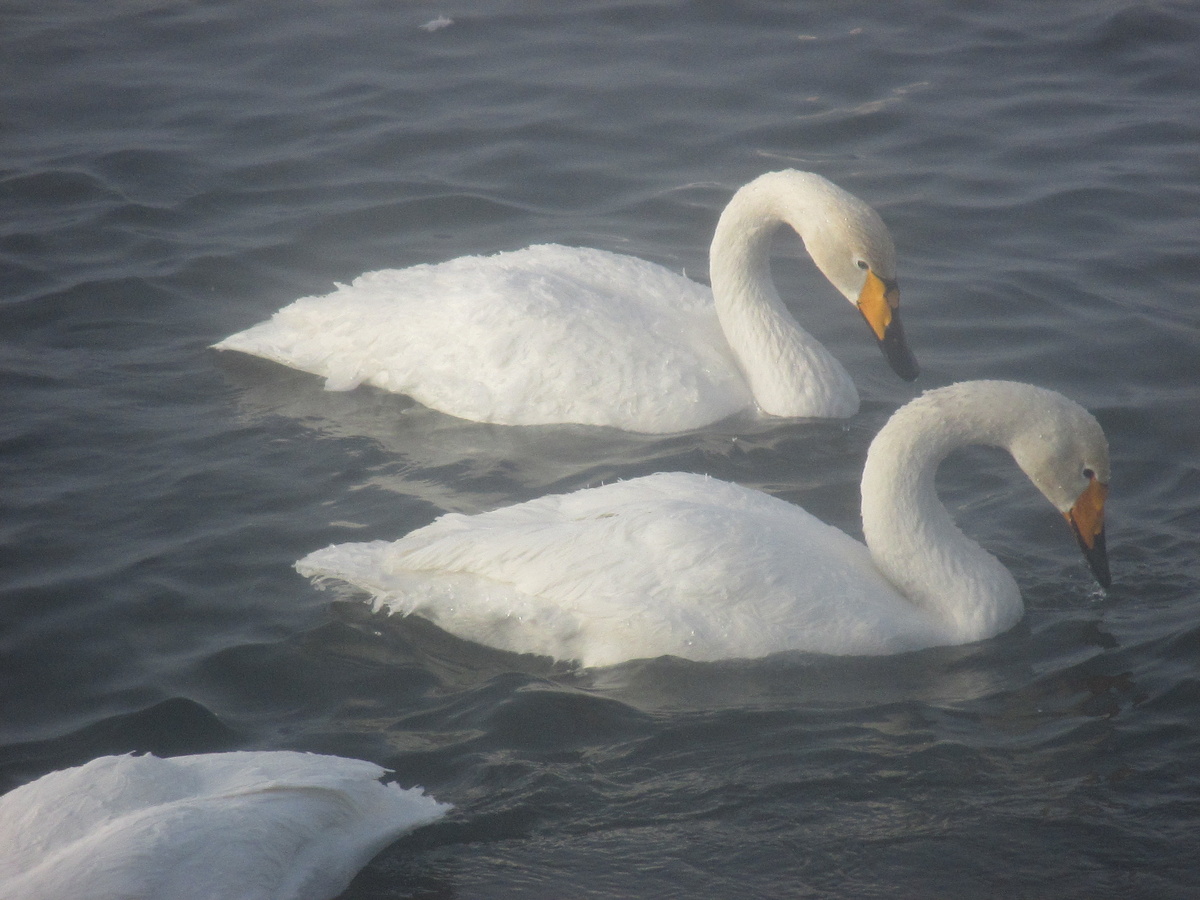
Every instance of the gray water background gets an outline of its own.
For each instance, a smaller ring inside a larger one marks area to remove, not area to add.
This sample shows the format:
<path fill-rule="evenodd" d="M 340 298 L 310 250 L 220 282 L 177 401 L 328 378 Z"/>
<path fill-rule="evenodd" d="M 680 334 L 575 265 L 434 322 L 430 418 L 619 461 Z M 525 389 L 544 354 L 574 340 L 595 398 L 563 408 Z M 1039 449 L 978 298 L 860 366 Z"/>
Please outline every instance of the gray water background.
<path fill-rule="evenodd" d="M 1200 890 L 1200 589 L 1200 322 L 1195 299 L 1200 276 L 1200 6 L 1179 2 L 944 3 L 410 2 L 22 2 L 0 2 L 0 790 L 107 752 L 292 748 L 374 759 L 457 806 L 450 818 L 387 849 L 345 895 L 352 898 L 777 897 L 1195 897 Z M 1064 392 L 1095 411 L 1114 452 L 1108 535 L 1114 587 L 1094 586 L 1061 519 L 999 452 L 973 451 L 949 459 L 938 481 L 961 525 L 1012 568 L 1029 608 L 1018 627 L 990 641 L 878 660 L 799 655 L 705 665 L 661 658 L 590 672 L 459 642 L 421 621 L 378 618 L 354 597 L 315 591 L 290 566 L 328 542 L 396 537 L 448 510 L 469 512 L 657 470 L 693 470 L 765 489 L 857 535 L 857 479 L 870 438 L 896 406 L 928 387 L 981 376 L 1025 380 Z M 799 318 L 850 368 L 865 402 L 850 422 L 740 421 L 666 438 L 569 427 L 514 429 L 461 422 L 370 389 L 330 395 L 316 378 L 205 349 L 289 302 L 369 271 L 553 241 L 630 253 L 704 280 L 711 228 L 733 189 L 762 172 L 791 166 L 819 172 L 873 203 L 896 237 L 907 332 L 924 372 L 913 386 L 893 378 L 864 330 L 789 239 L 780 238 L 773 273 Z"/>

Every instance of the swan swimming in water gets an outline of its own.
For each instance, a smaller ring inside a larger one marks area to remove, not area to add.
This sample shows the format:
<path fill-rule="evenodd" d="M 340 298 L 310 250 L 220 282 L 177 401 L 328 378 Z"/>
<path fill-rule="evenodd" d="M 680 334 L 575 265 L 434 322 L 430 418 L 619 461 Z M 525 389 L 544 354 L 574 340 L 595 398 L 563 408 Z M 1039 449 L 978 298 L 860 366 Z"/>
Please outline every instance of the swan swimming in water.
<path fill-rule="evenodd" d="M 53 772 L 0 797 L 0 899 L 5 900 L 64 900 L 68 898 L 120 898 L 124 900 L 210 900 L 217 897 L 244 900 L 328 900 L 339 895 L 373 856 L 405 832 L 438 819 L 451 809 L 416 790 L 378 782 L 386 770 L 366 761 L 287 751 L 211 753 L 163 759 L 152 756 L 106 756 L 75 768 Z"/>
<path fill-rule="evenodd" d="M 894 244 L 882 220 L 867 204 L 817 174 L 789 170 L 762 175 L 737 191 L 720 217 L 710 250 L 711 290 L 657 265 L 613 252 L 551 245 L 363 275 L 329 295 L 299 299 L 267 320 L 214 345 L 215 349 L 242 351 L 325 377 L 329 390 L 349 390 L 363 383 L 410 396 L 426 406 L 467 420 L 512 425 L 567 423 L 608 426 L 636 432 L 667 433 L 699 428 L 748 409 L 785 417 L 850 417 L 859 410 L 858 392 L 843 366 L 790 316 L 770 277 L 771 237 L 782 223 L 795 229 L 820 272 L 864 315 L 894 371 L 908 381 L 918 376 L 918 366 L 906 344 L 899 315 Z"/>
<path fill-rule="evenodd" d="M 1106 440 L 1098 422 L 1081 406 L 1053 391 L 1011 382 L 975 381 L 929 391 L 897 410 L 871 443 L 862 478 L 862 519 L 866 546 L 794 505 L 760 492 L 698 475 L 669 472 L 538 499 L 475 516 L 448 514 L 398 540 L 335 545 L 308 555 L 295 566 L 306 577 L 344 581 L 373 594 L 376 605 L 401 614 L 418 613 L 460 637 L 506 650 L 546 655 L 596 666 L 667 654 L 698 660 L 758 657 L 786 649 L 844 655 L 884 654 L 977 641 L 1006 631 L 1023 616 L 1023 603 L 1015 579 L 998 560 L 961 533 L 935 493 L 935 472 L 949 452 L 969 444 L 1003 447 L 1070 524 L 1099 583 L 1109 586 L 1103 515 L 1110 470 Z"/>

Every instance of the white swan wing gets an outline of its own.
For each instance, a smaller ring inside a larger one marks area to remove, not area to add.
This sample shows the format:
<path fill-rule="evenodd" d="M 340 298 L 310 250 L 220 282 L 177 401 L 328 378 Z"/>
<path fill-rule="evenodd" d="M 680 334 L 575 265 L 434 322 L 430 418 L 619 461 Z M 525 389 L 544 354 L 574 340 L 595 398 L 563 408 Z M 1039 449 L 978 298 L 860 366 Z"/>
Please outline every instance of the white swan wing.
<path fill-rule="evenodd" d="M 570 422 L 662 433 L 701 427 L 751 405 L 748 389 L 721 331 L 708 289 L 659 266 L 638 259 L 597 250 L 542 245 L 487 257 L 464 257 L 439 264 L 367 273 L 329 295 L 299 299 L 269 320 L 217 343 L 216 348 L 246 352 L 325 377 L 331 389 L 348 389 L 364 383 L 407 395 L 428 406 L 473 421 L 523 425 Z"/>
<path fill-rule="evenodd" d="M 225 753 L 163 759 L 150 756 L 103 757 L 76 768 L 51 773 L 0 798 L 0 899 L 59 900 L 64 897 L 181 900 L 233 896 L 250 900 L 326 900 L 339 894 L 363 865 L 400 834 L 438 818 L 450 808 L 415 790 L 378 782 L 385 771 L 371 762 L 282 751 Z"/>
<path fill-rule="evenodd" d="M 930 643 L 933 626 L 877 573 L 864 546 L 795 506 L 756 491 L 697 475 L 666 473 L 538 500 L 476 516 L 448 515 L 394 543 L 344 544 L 310 554 L 296 565 L 308 577 L 338 579 L 364 589 L 395 612 L 423 614 L 455 634 L 492 646 L 603 666 L 633 658 L 672 654 L 699 660 L 760 656 L 787 649 L 841 654 L 890 652 Z"/>

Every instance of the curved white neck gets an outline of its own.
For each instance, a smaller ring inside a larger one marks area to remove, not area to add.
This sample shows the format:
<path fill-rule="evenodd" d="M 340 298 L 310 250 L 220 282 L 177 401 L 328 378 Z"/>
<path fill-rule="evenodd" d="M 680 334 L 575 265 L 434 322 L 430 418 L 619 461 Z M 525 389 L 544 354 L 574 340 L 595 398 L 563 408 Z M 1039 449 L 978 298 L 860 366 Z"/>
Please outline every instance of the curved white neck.
<path fill-rule="evenodd" d="M 862 480 L 862 516 L 864 537 L 877 567 L 906 597 L 945 626 L 953 643 L 965 643 L 991 636 L 1010 628 L 1024 613 L 1018 585 L 1005 566 L 960 531 L 935 493 L 935 478 L 938 465 L 954 449 L 975 443 L 1010 448 L 1021 418 L 1005 391 L 976 381 L 970 391 L 956 391 L 957 385 L 922 396 L 897 412 L 874 439 L 868 453 Z"/>
<path fill-rule="evenodd" d="M 803 239 L 809 228 L 807 207 L 796 199 L 795 177 L 788 182 L 774 173 L 761 177 L 739 190 L 721 215 L 710 249 L 710 276 L 717 314 L 727 339 L 742 368 L 758 406 L 766 413 L 781 416 L 851 416 L 858 410 L 858 395 L 845 368 L 814 338 L 801 328 L 785 307 L 771 279 L 769 259 L 772 237 L 779 226 L 788 223 Z"/>

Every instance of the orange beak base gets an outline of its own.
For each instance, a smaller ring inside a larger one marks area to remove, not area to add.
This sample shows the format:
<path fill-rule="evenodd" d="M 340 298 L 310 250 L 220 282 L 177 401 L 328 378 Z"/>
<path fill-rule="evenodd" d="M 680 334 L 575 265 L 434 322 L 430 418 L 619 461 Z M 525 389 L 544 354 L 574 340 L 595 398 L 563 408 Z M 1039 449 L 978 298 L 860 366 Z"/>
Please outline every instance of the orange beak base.
<path fill-rule="evenodd" d="M 1104 506 L 1107 495 L 1107 486 L 1093 477 L 1089 485 L 1081 494 L 1074 505 L 1065 515 L 1094 576 L 1101 586 L 1107 588 L 1111 586 L 1111 577 L 1107 557 L 1104 524 Z"/>
<path fill-rule="evenodd" d="M 899 290 L 895 282 L 882 280 L 872 271 L 868 271 L 866 281 L 859 296 L 857 306 L 875 335 L 885 358 L 898 376 L 907 381 L 913 381 L 919 374 L 919 367 L 906 342 L 899 314 Z"/>

